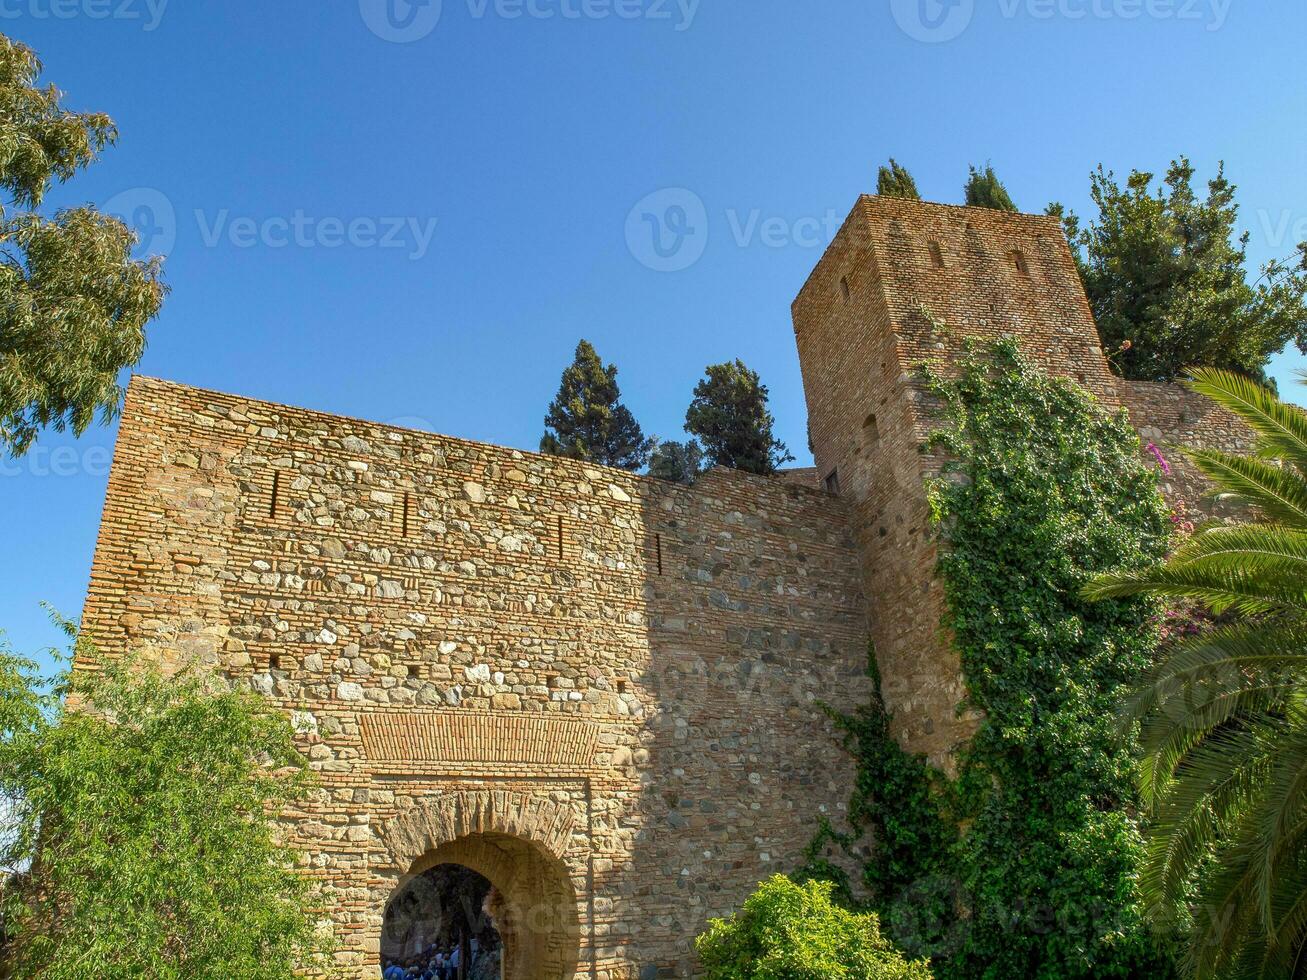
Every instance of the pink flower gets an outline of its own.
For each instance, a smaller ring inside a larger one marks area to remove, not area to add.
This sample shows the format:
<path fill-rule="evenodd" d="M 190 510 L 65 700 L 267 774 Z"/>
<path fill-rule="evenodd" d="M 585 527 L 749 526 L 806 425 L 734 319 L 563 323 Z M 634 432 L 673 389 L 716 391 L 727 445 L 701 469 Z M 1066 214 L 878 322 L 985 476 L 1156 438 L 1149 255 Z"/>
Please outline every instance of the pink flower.
<path fill-rule="evenodd" d="M 1172 473 L 1172 469 L 1158 447 L 1154 443 L 1149 442 L 1146 448 L 1156 459 L 1163 473 L 1169 477 Z"/>

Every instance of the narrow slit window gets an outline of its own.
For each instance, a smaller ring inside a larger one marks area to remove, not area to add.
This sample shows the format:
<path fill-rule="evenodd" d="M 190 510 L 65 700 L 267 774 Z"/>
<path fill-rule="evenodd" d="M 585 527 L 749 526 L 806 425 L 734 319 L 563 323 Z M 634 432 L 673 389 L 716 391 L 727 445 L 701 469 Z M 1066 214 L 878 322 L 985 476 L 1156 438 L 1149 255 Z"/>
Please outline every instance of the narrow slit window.
<path fill-rule="evenodd" d="M 841 296 L 843 301 L 847 303 L 850 299 L 851 291 L 847 275 L 841 278 L 840 282 Z"/>
<path fill-rule="evenodd" d="M 410 494 L 406 492 L 403 497 L 402 514 L 402 536 L 407 537 L 410 529 L 411 502 L 411 498 Z"/>
<path fill-rule="evenodd" d="M 840 484 L 838 470 L 833 470 L 824 480 L 825 489 L 832 494 L 839 494 L 840 490 Z"/>
<path fill-rule="evenodd" d="M 661 577 L 664 573 L 663 568 L 663 551 L 661 534 L 655 534 L 655 541 L 656 563 L 657 574 Z"/>
<path fill-rule="evenodd" d="M 928 247 L 932 268 L 941 269 L 945 267 L 945 263 L 940 242 L 932 240 L 928 243 Z"/>
<path fill-rule="evenodd" d="M 863 426 L 863 437 L 864 445 L 868 448 L 872 448 L 878 444 L 880 436 L 879 432 L 877 416 L 873 413 L 868 415 L 864 421 Z"/>
<path fill-rule="evenodd" d="M 1010 253 L 1010 257 L 1014 267 L 1022 276 L 1029 276 L 1029 268 L 1024 254 L 1020 250 L 1015 250 Z"/>
<path fill-rule="evenodd" d="M 276 517 L 279 504 L 281 477 L 281 472 L 274 469 L 272 486 L 269 501 L 268 515 L 270 519 Z"/>

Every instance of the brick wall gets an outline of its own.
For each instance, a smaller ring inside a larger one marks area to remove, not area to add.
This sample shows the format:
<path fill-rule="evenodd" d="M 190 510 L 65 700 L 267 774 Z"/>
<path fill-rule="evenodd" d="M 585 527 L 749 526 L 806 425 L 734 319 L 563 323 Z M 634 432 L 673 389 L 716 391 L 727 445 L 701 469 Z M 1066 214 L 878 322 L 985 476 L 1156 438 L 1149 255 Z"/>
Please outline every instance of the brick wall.
<path fill-rule="evenodd" d="M 1242 421 L 1206 397 L 1177 384 L 1131 381 L 1120 381 L 1120 396 L 1143 440 L 1158 447 L 1170 471 L 1160 475 L 1161 486 L 1168 500 L 1183 502 L 1190 510 L 1209 515 L 1230 515 L 1230 511 L 1208 498 L 1208 483 L 1179 450 L 1183 448 L 1206 448 L 1238 453 L 1249 453 L 1253 444 L 1253 434 Z"/>

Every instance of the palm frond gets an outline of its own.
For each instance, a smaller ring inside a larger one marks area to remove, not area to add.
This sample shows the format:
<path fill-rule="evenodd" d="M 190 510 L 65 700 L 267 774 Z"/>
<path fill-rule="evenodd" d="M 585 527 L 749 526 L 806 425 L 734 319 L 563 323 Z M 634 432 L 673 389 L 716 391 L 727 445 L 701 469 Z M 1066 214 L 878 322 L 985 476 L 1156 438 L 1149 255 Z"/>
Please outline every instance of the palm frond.
<path fill-rule="evenodd" d="M 1234 729 L 1200 741 L 1179 763 L 1162 806 L 1154 813 L 1147 858 L 1140 879 L 1141 892 L 1155 912 L 1173 907 L 1183 899 L 1196 866 L 1228 831 L 1235 818 L 1251 804 L 1271 767 L 1273 751 L 1261 732 Z M 1238 873 L 1229 886 L 1250 889 L 1255 884 L 1255 874 L 1246 861 L 1237 870 L 1233 862 L 1226 863 L 1225 870 Z"/>
<path fill-rule="evenodd" d="M 1190 371 L 1191 380 L 1186 383 L 1188 387 L 1207 396 L 1242 419 L 1258 436 L 1260 450 L 1292 463 L 1299 470 L 1307 473 L 1307 414 L 1297 407 L 1284 402 L 1268 389 L 1245 376 L 1228 371 L 1209 368 L 1195 368 Z"/>
<path fill-rule="evenodd" d="M 1296 624 L 1238 622 L 1210 630 L 1173 646 L 1166 657 L 1145 675 L 1122 705 L 1127 724 L 1141 722 L 1175 696 L 1184 696 L 1193 701 L 1198 692 L 1210 699 L 1255 690 L 1263 686 L 1296 688 L 1307 679 L 1307 626 Z M 1210 724 L 1220 724 L 1226 718 L 1215 718 Z M 1185 718 L 1185 724 L 1194 725 L 1193 719 Z"/>
<path fill-rule="evenodd" d="M 1267 523 L 1212 526 L 1183 544 L 1170 559 L 1172 564 L 1200 565 L 1205 567 L 1282 570 L 1307 579 L 1307 530 Z"/>
<path fill-rule="evenodd" d="M 1238 567 L 1214 568 L 1177 564 L 1168 564 L 1137 572 L 1112 574 L 1099 577 L 1085 589 L 1085 594 L 1092 599 L 1133 596 L 1145 592 L 1167 597 L 1201 602 L 1217 614 L 1232 610 L 1245 614 L 1289 611 L 1307 614 L 1307 597 L 1302 576 L 1267 571 L 1251 572 Z"/>
<path fill-rule="evenodd" d="M 1214 450 L 1182 449 L 1181 452 L 1216 486 L 1218 497 L 1256 507 L 1270 520 L 1297 527 L 1307 526 L 1307 484 L 1301 474 L 1277 465 L 1271 461 Z"/>

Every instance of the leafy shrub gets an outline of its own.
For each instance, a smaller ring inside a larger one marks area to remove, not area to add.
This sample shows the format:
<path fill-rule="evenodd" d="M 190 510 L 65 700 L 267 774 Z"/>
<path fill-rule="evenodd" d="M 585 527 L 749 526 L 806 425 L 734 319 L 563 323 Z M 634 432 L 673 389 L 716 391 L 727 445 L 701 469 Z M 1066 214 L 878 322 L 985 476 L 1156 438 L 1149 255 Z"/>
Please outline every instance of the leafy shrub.
<path fill-rule="evenodd" d="M 708 980 L 930 980 L 931 974 L 924 960 L 910 962 L 880 933 L 879 920 L 874 914 L 858 914 L 843 909 L 832 900 L 832 883 L 811 881 L 802 886 L 779 874 L 766 882 L 745 902 L 741 911 L 727 920 L 713 920 L 697 942 Z"/>
<path fill-rule="evenodd" d="M 0 641 L 0 867 L 29 869 L 0 889 L 0 921 L 11 945 L 0 975 L 18 980 L 235 978 L 288 980 L 329 953 L 330 939 L 320 931 L 315 910 L 320 902 L 276 822 L 276 813 L 300 804 L 311 787 L 311 772 L 297 748 L 289 718 L 258 696 L 198 672 L 166 676 L 146 661 L 126 660 L 46 681 Z"/>

